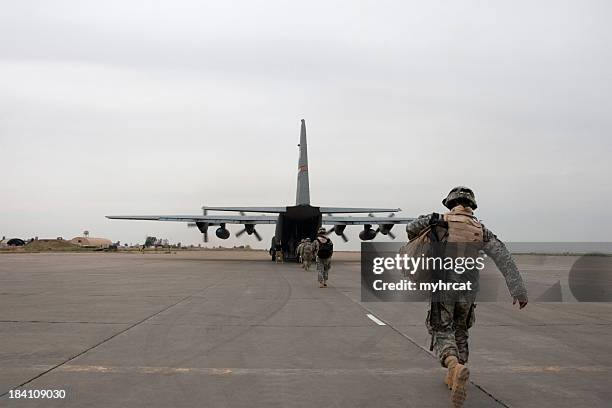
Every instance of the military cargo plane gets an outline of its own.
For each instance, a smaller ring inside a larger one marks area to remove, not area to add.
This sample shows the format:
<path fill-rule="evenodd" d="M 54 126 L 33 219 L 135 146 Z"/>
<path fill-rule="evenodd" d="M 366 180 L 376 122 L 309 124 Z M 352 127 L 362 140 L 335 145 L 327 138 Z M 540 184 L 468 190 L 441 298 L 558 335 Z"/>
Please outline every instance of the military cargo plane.
<path fill-rule="evenodd" d="M 379 233 L 394 239 L 394 235 L 391 230 L 395 224 L 408 224 L 413 218 L 395 217 L 395 213 L 402 210 L 398 208 L 363 208 L 341 207 L 319 207 L 310 205 L 306 128 L 305 121 L 302 119 L 299 148 L 296 201 L 294 206 L 275 207 L 253 207 L 237 206 L 233 207 L 217 206 L 203 206 L 203 215 L 160 215 L 106 216 L 110 219 L 168 221 L 187 222 L 188 226 L 197 227 L 203 235 L 204 241 L 208 242 L 208 227 L 217 226 L 215 233 L 219 239 L 228 239 L 230 234 L 226 224 L 243 224 L 243 228 L 234 235 L 238 237 L 245 233 L 255 236 L 259 240 L 263 240 L 255 228 L 257 224 L 276 224 L 275 234 L 271 240 L 270 253 L 274 261 L 278 252 L 282 251 L 283 259 L 296 259 L 296 249 L 301 239 L 306 238 L 314 239 L 319 228 L 323 225 L 331 226 L 327 233 L 334 233 L 347 241 L 344 231 L 347 225 L 362 225 L 363 229 L 359 235 L 360 239 L 366 241 L 374 239 Z M 236 212 L 240 215 L 208 215 L 208 211 Z M 368 214 L 364 216 L 339 216 L 333 214 L 350 214 L 352 213 Z M 377 217 L 372 213 L 390 213 L 388 217 Z M 259 213 L 263 215 L 246 215 L 246 213 Z M 372 225 L 378 225 L 375 230 Z"/>

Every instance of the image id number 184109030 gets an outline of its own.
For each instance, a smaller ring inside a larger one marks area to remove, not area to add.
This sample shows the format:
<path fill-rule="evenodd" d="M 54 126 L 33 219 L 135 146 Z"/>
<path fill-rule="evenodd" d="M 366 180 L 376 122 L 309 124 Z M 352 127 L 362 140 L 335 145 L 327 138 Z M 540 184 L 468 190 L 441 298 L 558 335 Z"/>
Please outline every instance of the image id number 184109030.
<path fill-rule="evenodd" d="M 21 390 L 15 389 L 17 390 L 9 390 L 9 398 L 14 399 L 64 399 L 66 396 L 66 391 L 62 389 L 58 390 L 44 389 L 37 389 Z"/>

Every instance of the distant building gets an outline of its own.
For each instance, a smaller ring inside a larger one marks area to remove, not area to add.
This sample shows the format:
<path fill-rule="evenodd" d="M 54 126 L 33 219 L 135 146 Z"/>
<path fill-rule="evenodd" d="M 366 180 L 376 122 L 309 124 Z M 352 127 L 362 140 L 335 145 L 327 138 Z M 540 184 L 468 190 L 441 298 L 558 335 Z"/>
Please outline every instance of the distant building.
<path fill-rule="evenodd" d="M 6 242 L 8 246 L 21 246 L 25 245 L 25 241 L 21 240 L 23 239 L 15 238 L 11 238 L 13 239 L 10 239 Z"/>
<path fill-rule="evenodd" d="M 92 247 L 107 248 L 112 245 L 111 240 L 103 238 L 97 238 L 86 236 L 88 237 L 76 237 L 70 240 L 71 243 L 77 245 L 84 247 Z"/>

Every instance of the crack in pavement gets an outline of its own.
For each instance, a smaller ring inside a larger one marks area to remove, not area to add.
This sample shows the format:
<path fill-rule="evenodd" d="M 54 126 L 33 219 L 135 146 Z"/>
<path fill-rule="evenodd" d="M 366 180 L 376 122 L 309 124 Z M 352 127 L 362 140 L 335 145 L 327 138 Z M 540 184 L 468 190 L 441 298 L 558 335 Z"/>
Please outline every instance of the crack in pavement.
<path fill-rule="evenodd" d="M 112 366 L 90 365 L 66 365 L 57 368 L 61 372 L 121 373 L 154 374 L 186 374 L 190 373 L 212 375 L 226 374 L 243 375 L 344 375 L 360 374 L 381 375 L 418 375 L 439 373 L 440 369 L 436 367 L 428 368 L 413 367 L 396 369 L 392 369 L 380 367 L 367 368 L 274 368 L 258 367 L 254 368 L 240 367 L 179 367 L 157 366 Z M 607 373 L 612 371 L 612 367 L 606 366 L 510 366 L 481 366 L 472 371 L 478 373 L 507 373 L 558 374 L 564 372 L 576 372 Z M 50 366 L 33 366 L 32 369 L 44 369 Z"/>
<path fill-rule="evenodd" d="M 7 396 L 11 390 L 14 390 L 20 388 L 45 375 L 59 368 L 69 362 L 74 360 L 90 351 L 122 334 L 164 312 L 191 298 L 193 295 L 189 295 L 136 322 L 124 329 L 104 339 L 80 352 L 57 364 L 20 384 L 11 388 L 0 394 L 0 398 Z M 220 280 L 194 292 L 194 294 L 198 294 L 223 282 L 227 277 L 225 274 L 224 277 Z"/>
<path fill-rule="evenodd" d="M 26 323 L 55 324 L 90 324 L 113 325 L 124 325 L 131 324 L 131 322 L 109 322 L 87 321 L 55 321 L 33 320 L 0 320 L 0 323 Z"/>

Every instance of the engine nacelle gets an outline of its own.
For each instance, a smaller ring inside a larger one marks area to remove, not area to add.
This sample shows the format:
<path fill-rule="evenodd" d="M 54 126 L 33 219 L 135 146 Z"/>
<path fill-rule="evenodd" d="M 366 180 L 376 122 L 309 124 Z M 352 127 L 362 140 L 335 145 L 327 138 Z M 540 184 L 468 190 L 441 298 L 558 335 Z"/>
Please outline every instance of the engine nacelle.
<path fill-rule="evenodd" d="M 229 230 L 223 227 L 220 227 L 216 229 L 215 233 L 217 237 L 224 240 L 229 238 L 230 234 Z"/>
<path fill-rule="evenodd" d="M 367 241 L 372 240 L 376 237 L 377 233 L 375 230 L 372 230 L 371 225 L 366 224 L 364 227 L 364 230 L 359 233 L 359 238 L 364 241 Z"/>
<path fill-rule="evenodd" d="M 379 232 L 384 235 L 386 235 L 390 232 L 394 225 L 395 224 L 383 224 L 379 226 Z"/>
<path fill-rule="evenodd" d="M 339 236 L 342 236 L 346 227 L 346 225 L 340 225 L 340 224 L 334 226 L 334 233 Z"/>
<path fill-rule="evenodd" d="M 252 235 L 255 231 L 255 224 L 245 224 L 245 230 L 248 235 Z"/>

